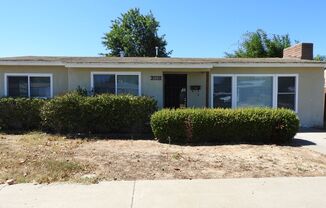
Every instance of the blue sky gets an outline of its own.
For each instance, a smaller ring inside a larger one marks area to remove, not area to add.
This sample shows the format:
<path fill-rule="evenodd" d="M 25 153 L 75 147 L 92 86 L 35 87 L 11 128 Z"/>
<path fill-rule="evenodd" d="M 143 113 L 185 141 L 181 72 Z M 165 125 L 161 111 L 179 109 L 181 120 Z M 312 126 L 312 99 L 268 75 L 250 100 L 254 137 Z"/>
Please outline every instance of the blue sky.
<path fill-rule="evenodd" d="M 236 49 L 242 34 L 248 31 L 254 31 L 259 28 L 263 29 L 271 34 L 290 34 L 291 39 L 303 42 L 313 42 L 315 46 L 315 54 L 326 55 L 326 36 L 325 15 L 326 1 L 322 0 L 241 0 L 128 0 L 0 0 L 0 56 L 43 55 L 84 56 L 95 56 L 106 51 L 100 42 L 104 33 L 108 31 L 111 21 L 127 10 L 136 7 L 140 8 L 142 13 L 148 13 L 150 9 L 161 24 L 160 33 L 165 34 L 168 42 L 168 49 L 173 51 L 172 57 L 223 57 L 225 51 L 229 52 Z"/>

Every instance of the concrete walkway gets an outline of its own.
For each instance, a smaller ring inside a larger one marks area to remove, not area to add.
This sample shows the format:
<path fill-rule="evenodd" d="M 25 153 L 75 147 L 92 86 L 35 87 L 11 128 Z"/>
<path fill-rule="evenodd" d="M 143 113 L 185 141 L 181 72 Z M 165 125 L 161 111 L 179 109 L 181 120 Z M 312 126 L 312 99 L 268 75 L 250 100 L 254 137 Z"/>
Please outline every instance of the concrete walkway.
<path fill-rule="evenodd" d="M 297 134 L 294 139 L 294 144 L 298 146 L 303 146 L 313 150 L 321 153 L 326 154 L 326 132 L 314 131 L 309 130 L 311 131 L 297 133 Z"/>
<path fill-rule="evenodd" d="M 78 208 L 87 208 L 91 207 L 98 208 L 107 207 L 120 208 L 156 208 L 171 207 L 186 208 L 239 207 L 243 208 L 250 207 L 262 207 L 266 208 L 275 207 L 299 208 L 303 207 L 326 208 L 326 177 L 294 178 L 272 178 L 250 179 L 228 179 L 206 180 L 181 180 L 159 181 L 140 181 L 118 182 L 105 182 L 93 185 L 76 185 L 70 184 L 38 185 L 26 184 L 7 186 L 2 185 L 0 188 L 0 208 L 18 208 L 22 207 L 27 208 Z"/>

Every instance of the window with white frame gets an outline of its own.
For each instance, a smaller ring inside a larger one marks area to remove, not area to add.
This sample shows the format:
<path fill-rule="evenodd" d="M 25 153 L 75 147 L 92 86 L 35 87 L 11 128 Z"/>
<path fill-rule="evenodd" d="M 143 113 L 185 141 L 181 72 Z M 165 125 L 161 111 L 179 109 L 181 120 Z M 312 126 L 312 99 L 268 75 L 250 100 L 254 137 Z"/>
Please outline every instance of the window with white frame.
<path fill-rule="evenodd" d="M 139 95 L 139 76 L 137 75 L 117 75 L 117 94 L 126 94 Z"/>
<path fill-rule="evenodd" d="M 297 111 L 297 82 L 298 75 L 278 75 L 274 74 L 270 75 L 261 74 L 261 75 L 251 74 L 245 75 L 241 74 L 235 75 L 222 75 L 212 74 L 212 107 L 226 108 L 247 107 L 274 107 L 291 109 Z"/>
<path fill-rule="evenodd" d="M 213 79 L 214 86 L 213 95 L 213 105 L 214 107 L 227 108 L 231 108 L 232 106 L 232 77 L 228 76 L 215 76 Z"/>
<path fill-rule="evenodd" d="M 140 73 L 136 72 L 128 73 L 124 73 L 118 72 L 120 73 L 102 72 L 94 72 L 92 73 L 91 74 L 91 86 L 95 94 L 107 93 L 114 94 L 124 94 L 139 95 L 141 94 L 140 89 Z"/>
<path fill-rule="evenodd" d="M 296 109 L 296 78 L 292 76 L 280 76 L 279 75 L 277 83 L 278 83 L 277 89 L 278 87 L 277 98 L 277 107 L 282 108 L 286 108 L 294 110 Z"/>
<path fill-rule="evenodd" d="M 52 75 L 50 74 L 5 74 L 5 95 L 11 97 L 28 97 L 47 98 L 51 98 L 52 96 Z"/>
<path fill-rule="evenodd" d="M 237 107 L 246 107 L 250 106 L 255 107 L 272 107 L 273 105 L 273 90 L 272 92 L 273 86 L 273 77 L 271 76 L 238 76 L 236 81 L 237 85 L 237 100 L 236 98 L 237 103 Z"/>
<path fill-rule="evenodd" d="M 115 94 L 115 85 L 116 87 L 115 79 L 115 75 L 113 74 L 94 74 L 93 77 L 93 83 L 94 83 L 92 88 L 93 88 L 95 94 L 99 94 L 106 93 Z"/>

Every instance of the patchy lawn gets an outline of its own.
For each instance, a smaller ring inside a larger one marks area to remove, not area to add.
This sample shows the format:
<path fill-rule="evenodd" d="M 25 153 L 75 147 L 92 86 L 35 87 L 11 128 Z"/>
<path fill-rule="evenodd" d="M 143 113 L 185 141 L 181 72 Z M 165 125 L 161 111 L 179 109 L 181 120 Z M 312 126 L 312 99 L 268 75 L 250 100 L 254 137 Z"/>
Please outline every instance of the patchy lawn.
<path fill-rule="evenodd" d="M 316 152 L 300 147 L 268 145 L 245 145 L 195 146 L 184 146 L 161 144 L 155 141 L 145 140 L 94 140 L 68 139 L 64 137 L 35 132 L 23 135 L 0 135 L 0 183 L 13 178 L 17 183 L 28 182 L 46 183 L 63 181 L 76 182 L 96 182 L 102 180 L 162 179 L 228 178 L 243 177 L 303 176 L 326 176 L 326 156 Z"/>

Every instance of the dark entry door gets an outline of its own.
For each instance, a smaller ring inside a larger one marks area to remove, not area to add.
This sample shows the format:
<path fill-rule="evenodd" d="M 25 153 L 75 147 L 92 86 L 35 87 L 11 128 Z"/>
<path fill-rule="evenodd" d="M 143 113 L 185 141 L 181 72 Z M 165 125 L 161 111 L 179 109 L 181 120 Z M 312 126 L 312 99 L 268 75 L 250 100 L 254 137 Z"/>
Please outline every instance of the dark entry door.
<path fill-rule="evenodd" d="M 169 108 L 175 108 L 186 107 L 187 105 L 187 75 L 185 74 L 165 74 L 164 77 L 164 107 Z"/>

